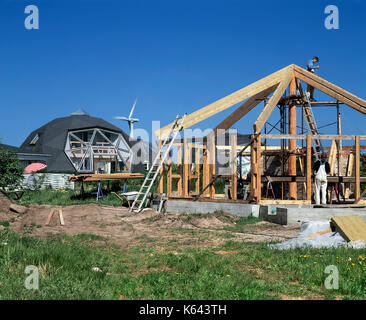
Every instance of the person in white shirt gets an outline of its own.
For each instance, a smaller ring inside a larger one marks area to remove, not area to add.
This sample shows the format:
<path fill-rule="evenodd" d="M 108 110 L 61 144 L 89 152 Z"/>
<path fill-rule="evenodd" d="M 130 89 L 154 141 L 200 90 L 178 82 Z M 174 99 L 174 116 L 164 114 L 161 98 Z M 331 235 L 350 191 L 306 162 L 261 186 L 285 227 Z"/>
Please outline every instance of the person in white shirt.
<path fill-rule="evenodd" d="M 321 155 L 321 159 L 316 161 L 314 165 L 315 179 L 315 200 L 317 205 L 321 204 L 320 203 L 320 199 L 322 204 L 326 204 L 327 202 L 327 176 L 330 172 L 330 167 L 328 161 L 326 160 L 326 156 L 324 153 Z M 322 194 L 320 198 L 320 193 Z"/>

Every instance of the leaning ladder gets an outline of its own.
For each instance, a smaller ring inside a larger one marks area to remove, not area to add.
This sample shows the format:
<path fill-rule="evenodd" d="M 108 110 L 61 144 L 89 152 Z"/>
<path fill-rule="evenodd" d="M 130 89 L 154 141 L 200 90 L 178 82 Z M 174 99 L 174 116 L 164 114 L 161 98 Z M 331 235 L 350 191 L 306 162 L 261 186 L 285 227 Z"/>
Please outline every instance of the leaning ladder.
<path fill-rule="evenodd" d="M 318 131 L 314 116 L 311 105 L 311 103 L 307 94 L 304 94 L 301 84 L 298 81 L 298 88 L 303 101 L 302 105 L 309 132 L 313 135 L 319 135 Z M 314 154 L 316 158 L 316 160 L 319 160 L 319 153 L 322 152 L 322 147 L 321 140 L 319 139 L 313 139 L 313 146 Z"/>
<path fill-rule="evenodd" d="M 166 137 L 146 177 L 129 211 L 140 212 L 144 205 L 149 192 L 152 186 L 158 175 L 160 170 L 164 163 L 174 143 L 174 140 L 179 132 L 182 130 L 183 124 L 186 114 L 181 118 L 180 118 L 178 114 Z M 164 148 L 167 146 L 166 150 Z"/>

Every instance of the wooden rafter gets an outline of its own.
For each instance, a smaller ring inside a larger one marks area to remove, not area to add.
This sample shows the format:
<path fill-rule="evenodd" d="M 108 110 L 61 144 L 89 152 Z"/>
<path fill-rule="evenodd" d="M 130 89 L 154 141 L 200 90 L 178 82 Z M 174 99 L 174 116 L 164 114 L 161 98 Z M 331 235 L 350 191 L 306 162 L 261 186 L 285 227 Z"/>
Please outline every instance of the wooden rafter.
<path fill-rule="evenodd" d="M 271 87 L 255 95 L 249 99 L 238 108 L 225 119 L 213 130 L 216 135 L 218 130 L 226 130 L 233 126 L 238 121 L 255 107 L 265 98 L 269 95 L 277 88 L 278 84 L 276 85 Z"/>
<path fill-rule="evenodd" d="M 364 114 L 366 114 L 366 101 L 333 84 L 310 72 L 298 66 L 294 65 L 294 73 L 296 78 L 303 81 L 326 94 L 343 103 Z"/>
<path fill-rule="evenodd" d="M 278 103 L 278 102 L 288 86 L 293 77 L 293 73 L 292 69 L 289 69 L 283 76 L 283 78 L 281 82 L 278 86 L 276 90 L 269 100 L 267 104 L 258 118 L 253 127 L 255 133 L 259 133 L 268 119 L 271 114 Z"/>
<path fill-rule="evenodd" d="M 286 75 L 288 71 L 293 69 L 292 65 L 289 66 L 278 71 L 239 90 L 200 109 L 186 116 L 183 127 L 184 130 L 226 109 L 251 97 L 267 89 L 276 85 L 282 81 L 284 73 Z M 155 135 L 164 138 L 164 134 L 168 131 L 172 124 L 172 123 L 154 132 Z"/>

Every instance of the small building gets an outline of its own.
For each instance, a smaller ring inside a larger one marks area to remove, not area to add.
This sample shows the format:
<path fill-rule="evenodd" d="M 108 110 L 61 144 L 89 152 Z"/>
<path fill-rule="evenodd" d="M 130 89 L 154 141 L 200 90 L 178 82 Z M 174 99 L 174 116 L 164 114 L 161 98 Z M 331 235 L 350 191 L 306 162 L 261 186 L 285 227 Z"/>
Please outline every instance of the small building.
<path fill-rule="evenodd" d="M 140 171 L 144 170 L 145 162 L 151 162 L 152 155 L 141 156 L 145 148 L 135 147 L 132 153 L 132 146 L 142 142 L 146 144 L 141 140 L 130 141 L 128 136 L 124 131 L 100 118 L 92 117 L 82 110 L 78 110 L 67 117 L 58 118 L 33 131 L 25 140 L 20 147 L 18 151 L 18 158 L 24 167 L 33 162 L 41 162 L 47 165 L 47 172 L 105 173 L 105 174 L 120 172 Z M 134 161 L 137 157 L 139 161 Z"/>

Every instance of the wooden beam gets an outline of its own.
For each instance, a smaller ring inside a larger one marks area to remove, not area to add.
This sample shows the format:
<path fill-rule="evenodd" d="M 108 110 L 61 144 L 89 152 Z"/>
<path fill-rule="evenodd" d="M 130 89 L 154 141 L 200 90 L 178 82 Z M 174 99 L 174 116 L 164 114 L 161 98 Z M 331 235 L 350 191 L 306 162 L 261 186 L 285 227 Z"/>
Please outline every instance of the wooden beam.
<path fill-rule="evenodd" d="M 306 146 L 306 199 L 311 202 L 312 186 L 312 168 L 311 158 L 312 152 L 311 139 L 311 135 L 307 135 Z"/>
<path fill-rule="evenodd" d="M 355 176 L 356 180 L 355 185 L 355 199 L 359 199 L 360 197 L 360 192 L 361 188 L 360 181 L 360 137 L 358 136 L 356 136 L 355 143 Z"/>
<path fill-rule="evenodd" d="M 275 204 L 279 205 L 284 204 L 289 204 L 306 205 L 310 205 L 311 203 L 311 201 L 307 200 L 277 200 L 263 199 L 258 202 L 258 204 Z"/>
<path fill-rule="evenodd" d="M 208 141 L 208 161 L 209 177 L 209 181 L 210 181 L 215 177 L 216 173 L 216 153 L 215 136 L 210 136 L 210 137 Z M 213 198 L 215 197 L 215 183 L 213 183 L 210 187 L 209 189 L 210 193 L 210 197 Z"/>
<path fill-rule="evenodd" d="M 271 87 L 255 95 L 249 99 L 219 124 L 213 131 L 214 131 L 216 135 L 218 130 L 226 130 L 230 128 L 244 116 L 248 113 L 255 107 L 266 97 L 269 95 L 277 88 L 278 84 L 276 85 Z"/>
<path fill-rule="evenodd" d="M 202 183 L 204 189 L 210 182 L 209 172 L 208 163 L 208 155 L 207 146 L 207 142 L 205 142 L 204 145 L 202 156 L 203 158 L 202 163 L 203 161 L 202 176 Z M 209 195 L 209 191 L 207 187 L 203 192 L 204 195 Z"/>
<path fill-rule="evenodd" d="M 255 201 L 256 199 L 257 180 L 256 177 L 256 158 L 257 154 L 256 152 L 257 144 L 256 135 L 253 135 L 251 141 L 252 141 L 251 150 L 250 148 L 251 154 L 251 172 L 250 176 L 251 178 L 250 191 L 250 195 L 251 199 Z"/>
<path fill-rule="evenodd" d="M 173 183 L 172 174 L 172 151 L 170 151 L 169 154 L 168 160 L 167 181 L 167 195 L 168 197 L 172 195 L 172 181 Z"/>
<path fill-rule="evenodd" d="M 158 188 L 157 192 L 161 194 L 164 193 L 164 166 L 162 165 L 159 171 L 158 180 Z M 159 140 L 159 151 L 162 147 L 162 143 L 163 144 L 162 140 Z"/>
<path fill-rule="evenodd" d="M 184 130 L 230 107 L 255 95 L 263 91 L 280 83 L 283 77 L 289 70 L 293 71 L 293 65 L 291 65 L 278 71 L 241 89 L 198 110 L 186 116 L 183 126 Z M 172 123 L 154 132 L 155 135 L 164 137 L 169 130 L 172 125 Z"/>
<path fill-rule="evenodd" d="M 314 87 L 330 96 L 339 101 L 347 105 L 364 114 L 366 114 L 366 101 L 358 97 L 335 85 L 304 69 L 300 67 L 295 65 L 294 67 L 295 77 Z"/>
<path fill-rule="evenodd" d="M 237 198 L 237 135 L 235 134 L 230 135 L 231 141 L 230 160 L 230 170 L 232 175 L 231 178 L 231 191 L 232 199 L 236 200 Z"/>
<path fill-rule="evenodd" d="M 297 129 L 296 104 L 292 101 L 289 105 L 289 133 L 293 135 L 297 133 Z M 289 176 L 297 176 L 297 158 L 295 154 L 289 154 L 288 167 Z M 289 183 L 289 193 L 290 199 L 297 200 L 297 185 L 296 181 Z M 289 95 L 296 95 L 296 81 L 294 76 L 292 74 L 291 80 L 289 86 Z M 296 152 L 297 143 L 295 139 L 289 139 L 289 151 Z"/>
<path fill-rule="evenodd" d="M 181 142 L 180 145 L 178 148 L 178 173 L 180 177 L 180 178 L 177 183 L 177 194 L 181 196 L 183 194 L 182 190 L 183 190 L 183 172 L 182 164 L 183 160 L 182 156 L 183 150 L 183 146 Z"/>
<path fill-rule="evenodd" d="M 190 152 L 188 144 L 186 140 L 187 139 L 184 139 L 183 146 L 183 195 L 184 197 L 188 197 L 189 195 L 189 191 L 190 173 Z"/>
<path fill-rule="evenodd" d="M 194 149 L 195 163 L 195 174 L 196 178 L 195 183 L 195 191 L 198 195 L 200 192 L 200 169 L 202 161 L 202 157 L 203 149 Z"/>
<path fill-rule="evenodd" d="M 281 77 L 281 81 L 277 88 L 271 97 L 258 118 L 253 127 L 255 133 L 259 133 L 268 119 L 271 114 L 281 98 L 287 87 L 292 79 L 293 70 L 292 69 L 288 69 Z"/>
<path fill-rule="evenodd" d="M 290 134 L 262 134 L 262 138 L 264 139 L 285 140 L 292 139 L 303 140 L 307 139 L 305 134 L 296 134 L 298 135 Z M 312 135 L 312 139 L 329 140 L 355 140 L 356 135 Z M 366 140 L 366 135 L 360 135 L 360 140 Z"/>
<path fill-rule="evenodd" d="M 256 188 L 257 186 L 256 194 L 256 198 L 257 202 L 261 200 L 262 183 L 261 182 L 261 164 L 262 166 L 261 157 L 261 135 L 258 135 L 257 140 L 257 148 L 256 153 L 257 151 L 256 160 L 256 175 L 257 181 Z"/>

